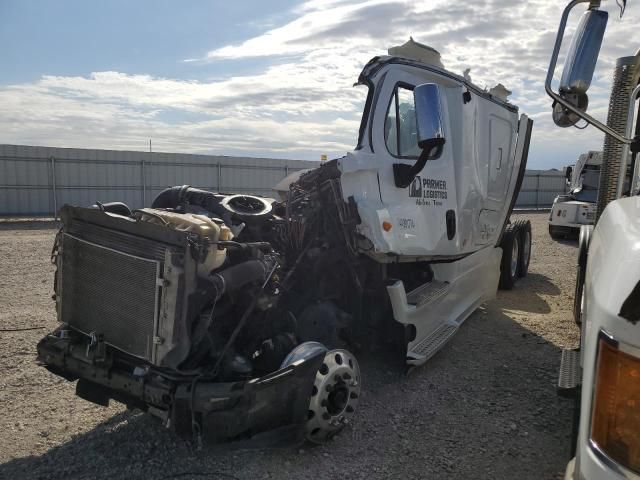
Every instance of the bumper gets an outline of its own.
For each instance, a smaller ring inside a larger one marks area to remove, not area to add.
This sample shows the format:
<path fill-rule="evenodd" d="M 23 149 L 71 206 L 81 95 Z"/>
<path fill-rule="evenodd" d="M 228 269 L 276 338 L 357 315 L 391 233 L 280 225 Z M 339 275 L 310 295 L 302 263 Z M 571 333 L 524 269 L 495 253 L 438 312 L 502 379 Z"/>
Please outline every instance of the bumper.
<path fill-rule="evenodd" d="M 179 435 L 190 437 L 194 435 L 192 424 L 194 420 L 202 439 L 208 443 L 265 439 L 269 444 L 302 440 L 309 406 L 309 399 L 316 373 L 322 363 L 324 355 L 320 354 L 301 360 L 265 376 L 244 381 L 224 382 L 201 380 L 194 382 L 194 377 L 157 371 L 138 360 L 108 357 L 99 362 L 87 355 L 85 346 L 54 335 L 49 335 L 38 343 L 38 361 L 52 372 L 69 380 L 78 379 L 76 395 L 105 407 L 111 398 L 124 403 L 129 407 L 139 408 L 160 418 Z"/>
<path fill-rule="evenodd" d="M 565 224 L 560 226 L 558 225 L 549 224 L 549 233 L 551 236 L 555 236 L 574 237 L 579 234 L 580 229 L 582 225 L 576 224 Z"/>
<path fill-rule="evenodd" d="M 557 223 L 549 222 L 549 226 L 555 229 L 565 229 L 568 231 L 578 230 L 580 229 L 582 225 L 586 225 L 587 224 L 573 223 Z"/>

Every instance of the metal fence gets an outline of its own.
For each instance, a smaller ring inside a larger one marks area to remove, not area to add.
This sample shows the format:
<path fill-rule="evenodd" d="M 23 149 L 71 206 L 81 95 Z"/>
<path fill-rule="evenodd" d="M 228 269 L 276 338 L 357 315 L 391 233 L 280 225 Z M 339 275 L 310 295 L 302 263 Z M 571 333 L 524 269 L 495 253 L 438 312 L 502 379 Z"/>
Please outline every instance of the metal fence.
<path fill-rule="evenodd" d="M 551 208 L 553 201 L 557 195 L 567 192 L 567 188 L 564 173 L 560 171 L 554 171 L 526 170 L 520 192 L 515 205 L 515 209 L 547 209 Z"/>
<path fill-rule="evenodd" d="M 133 208 L 140 208 L 151 203 L 155 196 L 166 187 L 183 184 L 214 191 L 273 195 L 272 187 L 289 174 L 299 170 L 316 166 L 319 162 L 296 160 L 160 153 L 4 145 L 0 145 L 0 215 L 9 216 L 48 215 L 52 217 L 63 204 L 89 205 L 99 201 L 123 201 Z"/>
<path fill-rule="evenodd" d="M 0 145 L 0 216 L 53 216 L 63 204 L 89 205 L 99 201 L 123 201 L 133 208 L 140 208 L 150 203 L 160 191 L 169 186 L 185 184 L 214 191 L 248 193 L 271 196 L 273 186 L 290 173 L 319 165 L 313 161 L 142 152 L 5 145 Z M 515 208 L 541 209 L 550 207 L 556 194 L 565 192 L 564 176 L 561 172 L 547 171 L 527 171 Z"/>

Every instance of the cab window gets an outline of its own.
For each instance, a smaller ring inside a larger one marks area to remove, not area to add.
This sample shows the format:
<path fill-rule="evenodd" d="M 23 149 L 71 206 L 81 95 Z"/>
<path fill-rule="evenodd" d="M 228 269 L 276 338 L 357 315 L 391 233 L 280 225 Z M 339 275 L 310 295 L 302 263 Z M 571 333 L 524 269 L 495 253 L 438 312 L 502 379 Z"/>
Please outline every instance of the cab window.
<path fill-rule="evenodd" d="M 420 155 L 421 151 L 417 144 L 417 131 L 414 104 L 412 89 L 398 85 L 393 93 L 385 121 L 385 142 L 388 150 L 393 156 L 401 158 L 416 158 Z"/>

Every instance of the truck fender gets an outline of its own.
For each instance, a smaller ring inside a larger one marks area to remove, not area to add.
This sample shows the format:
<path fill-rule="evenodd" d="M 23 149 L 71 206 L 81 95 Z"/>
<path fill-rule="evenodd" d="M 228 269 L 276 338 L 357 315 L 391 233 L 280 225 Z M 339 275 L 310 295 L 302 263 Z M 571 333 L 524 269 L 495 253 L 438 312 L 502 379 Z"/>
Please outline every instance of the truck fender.
<path fill-rule="evenodd" d="M 580 230 L 578 248 L 578 257 L 576 283 L 574 295 L 573 312 L 574 320 L 577 325 L 581 325 L 582 303 L 582 298 L 586 276 L 588 249 L 594 225 L 583 225 Z"/>

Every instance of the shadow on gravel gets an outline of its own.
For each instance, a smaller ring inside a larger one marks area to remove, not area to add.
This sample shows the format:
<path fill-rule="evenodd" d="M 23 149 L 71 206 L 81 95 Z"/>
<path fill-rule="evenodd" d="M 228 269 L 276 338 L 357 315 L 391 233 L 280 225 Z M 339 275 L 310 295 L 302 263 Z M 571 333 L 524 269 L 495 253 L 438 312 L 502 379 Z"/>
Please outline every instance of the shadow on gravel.
<path fill-rule="evenodd" d="M 521 311 L 538 314 L 546 314 L 551 312 L 551 308 L 548 303 L 541 295 L 548 296 L 555 296 L 561 293 L 559 288 L 554 284 L 550 278 L 544 275 L 536 273 L 528 273 L 527 277 L 520 279 L 512 292 L 499 291 L 498 296 L 499 302 L 503 309 L 508 310 Z M 517 295 L 512 294 L 517 292 Z"/>
<path fill-rule="evenodd" d="M 237 450 L 206 448 L 200 450 L 166 430 L 154 419 L 145 414 L 122 413 L 42 455 L 16 459 L 0 465 L 0 478 L 15 479 L 95 478 L 100 479 L 216 479 L 311 478 L 315 480 L 340 478 L 367 479 L 387 478 L 484 479 L 560 479 L 569 454 L 572 402 L 556 397 L 555 386 L 560 350 L 541 337 L 519 325 L 502 308 L 503 298 L 477 311 L 466 321 L 452 340 L 424 366 L 404 376 L 401 368 L 385 354 L 360 354 L 364 391 L 354 425 L 325 446 L 306 445 L 279 449 Z"/>

